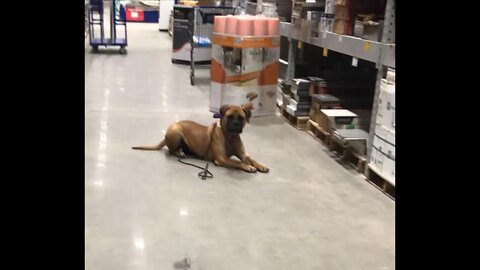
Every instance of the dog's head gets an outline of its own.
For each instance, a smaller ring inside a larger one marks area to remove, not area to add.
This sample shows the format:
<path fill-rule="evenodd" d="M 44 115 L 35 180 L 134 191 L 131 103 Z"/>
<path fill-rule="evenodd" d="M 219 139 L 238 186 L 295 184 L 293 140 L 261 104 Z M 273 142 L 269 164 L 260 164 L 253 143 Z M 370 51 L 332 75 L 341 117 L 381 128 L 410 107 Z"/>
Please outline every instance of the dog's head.
<path fill-rule="evenodd" d="M 221 125 L 224 131 L 231 135 L 239 134 L 243 132 L 243 127 L 248 123 L 251 116 L 251 108 L 248 106 L 228 105 L 224 105 L 220 108 L 221 120 Z"/>

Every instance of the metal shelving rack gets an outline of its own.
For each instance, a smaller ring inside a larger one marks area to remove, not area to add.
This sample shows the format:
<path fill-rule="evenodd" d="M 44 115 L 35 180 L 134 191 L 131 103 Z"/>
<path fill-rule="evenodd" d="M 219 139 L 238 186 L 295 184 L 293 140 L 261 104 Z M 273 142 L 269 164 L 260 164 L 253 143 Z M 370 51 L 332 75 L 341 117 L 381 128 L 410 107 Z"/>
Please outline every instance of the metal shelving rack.
<path fill-rule="evenodd" d="M 281 36 L 287 37 L 289 42 L 288 61 L 288 65 L 285 79 L 287 84 L 291 84 L 295 73 L 295 58 L 297 47 L 295 41 L 299 41 L 330 50 L 375 63 L 377 71 L 377 75 L 372 112 L 371 122 L 369 134 L 369 141 L 367 147 L 367 164 L 370 162 L 371 152 L 376 120 L 376 116 L 378 108 L 378 101 L 380 90 L 380 84 L 381 80 L 386 73 L 388 67 L 395 68 L 395 0 L 387 0 L 384 23 L 382 41 L 378 42 L 367 40 L 352 36 L 342 35 L 330 32 L 320 32 L 318 37 L 312 37 L 309 32 L 303 32 L 296 29 L 293 24 L 285 22 L 281 22 L 279 31 Z M 366 170 L 367 177 L 368 179 L 368 170 Z"/>

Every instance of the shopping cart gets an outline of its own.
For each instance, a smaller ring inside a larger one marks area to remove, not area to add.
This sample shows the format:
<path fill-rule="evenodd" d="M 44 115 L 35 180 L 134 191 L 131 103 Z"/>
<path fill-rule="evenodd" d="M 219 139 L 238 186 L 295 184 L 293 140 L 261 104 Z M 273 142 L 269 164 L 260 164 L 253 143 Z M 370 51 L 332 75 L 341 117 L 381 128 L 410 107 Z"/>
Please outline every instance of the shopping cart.
<path fill-rule="evenodd" d="M 223 15 L 234 14 L 236 8 L 232 7 L 217 6 L 211 7 L 196 6 L 193 11 L 189 17 L 189 28 L 188 32 L 190 39 L 190 65 L 191 69 L 190 78 L 191 85 L 195 85 L 195 48 L 211 48 L 211 40 L 213 29 L 214 17 L 217 15 Z"/>

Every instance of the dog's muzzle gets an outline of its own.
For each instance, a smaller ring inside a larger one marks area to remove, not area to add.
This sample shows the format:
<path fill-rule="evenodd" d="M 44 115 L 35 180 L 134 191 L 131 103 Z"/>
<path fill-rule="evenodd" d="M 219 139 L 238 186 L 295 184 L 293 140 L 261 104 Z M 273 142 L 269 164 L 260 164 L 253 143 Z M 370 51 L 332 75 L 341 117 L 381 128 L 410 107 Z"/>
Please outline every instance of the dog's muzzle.
<path fill-rule="evenodd" d="M 227 124 L 227 132 L 231 134 L 238 134 L 242 133 L 243 129 L 243 122 L 239 120 L 233 119 L 235 120 L 230 120 Z"/>

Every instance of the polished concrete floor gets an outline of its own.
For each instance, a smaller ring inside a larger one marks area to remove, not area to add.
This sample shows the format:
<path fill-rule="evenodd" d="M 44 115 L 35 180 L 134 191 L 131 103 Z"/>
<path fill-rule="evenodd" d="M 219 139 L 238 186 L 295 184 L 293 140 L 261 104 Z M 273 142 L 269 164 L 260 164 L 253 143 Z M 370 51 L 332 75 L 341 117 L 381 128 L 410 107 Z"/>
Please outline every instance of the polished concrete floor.
<path fill-rule="evenodd" d="M 366 181 L 352 169 L 333 158 L 327 149 L 308 135 L 293 128 L 277 116 L 253 119 L 242 135 L 247 150 L 253 157 L 269 166 L 270 174 L 252 174 L 210 165 L 214 178 L 203 182 L 197 177 L 198 169 L 181 164 L 163 151 L 132 151 L 130 146 L 157 143 L 168 125 L 176 120 L 189 119 L 208 124 L 214 121 L 208 109 L 208 70 L 199 71 L 200 86 L 190 86 L 187 67 L 170 64 L 171 38 L 165 33 L 158 32 L 156 24 L 133 24 L 129 26 L 128 55 L 118 55 L 115 51 L 91 55 L 89 46 L 85 46 L 85 152 L 85 208 L 86 270 L 114 270 L 133 269 L 152 270 L 175 269 L 230 270 L 283 269 L 366 270 L 395 268 L 395 203 Z M 203 161 L 194 160 L 197 165 L 205 165 Z"/>

